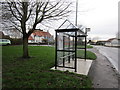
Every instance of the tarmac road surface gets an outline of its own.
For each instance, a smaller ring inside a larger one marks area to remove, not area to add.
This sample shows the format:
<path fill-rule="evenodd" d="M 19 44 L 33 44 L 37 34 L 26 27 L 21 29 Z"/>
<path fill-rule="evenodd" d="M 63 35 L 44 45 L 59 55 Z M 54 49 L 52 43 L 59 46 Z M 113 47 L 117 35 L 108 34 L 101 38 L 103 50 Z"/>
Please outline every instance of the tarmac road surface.
<path fill-rule="evenodd" d="M 120 69 L 118 69 L 118 65 L 120 62 L 118 63 L 118 59 L 119 59 L 118 56 L 118 50 L 120 50 L 120 48 L 109 47 L 101 46 L 95 46 L 99 51 L 101 54 L 108 58 L 108 59 L 112 64 L 116 70 L 120 73 Z"/>
<path fill-rule="evenodd" d="M 90 69 L 88 75 L 91 79 L 93 83 L 93 87 L 96 88 L 113 88 L 113 90 L 117 90 L 116 89 L 118 90 L 118 87 L 120 87 L 119 84 L 120 86 L 120 82 L 118 82 L 120 78 L 120 76 L 116 71 L 114 67 L 113 69 L 113 66 L 108 59 L 108 58 L 103 55 L 99 52 L 98 48 L 94 47 L 93 49 L 87 49 L 90 51 L 94 52 L 96 54 L 97 58 L 98 59 L 94 60 Z"/>

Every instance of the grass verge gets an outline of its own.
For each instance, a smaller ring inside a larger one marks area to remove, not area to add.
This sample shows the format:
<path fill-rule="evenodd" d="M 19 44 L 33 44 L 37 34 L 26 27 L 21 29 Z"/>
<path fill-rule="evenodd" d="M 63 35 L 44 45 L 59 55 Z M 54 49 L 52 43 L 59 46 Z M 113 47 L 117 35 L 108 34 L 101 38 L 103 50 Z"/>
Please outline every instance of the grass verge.
<path fill-rule="evenodd" d="M 91 80 L 87 76 L 75 74 L 67 72 L 55 71 L 49 69 L 54 66 L 55 52 L 53 51 L 55 51 L 53 47 L 39 46 L 29 46 L 30 57 L 31 56 L 33 57 L 27 60 L 25 58 L 24 60 L 20 58 L 22 54 L 22 46 L 5 46 L 1 48 L 3 49 L 2 56 L 2 87 L 5 88 L 91 88 L 92 86 Z"/>
<path fill-rule="evenodd" d="M 94 53 L 90 51 L 86 51 L 86 58 L 88 59 L 95 60 L 97 57 Z M 82 58 L 80 59 L 84 59 L 85 55 L 85 51 L 83 50 L 78 50 L 77 53 L 77 57 Z"/>
<path fill-rule="evenodd" d="M 85 46 L 84 46 L 80 45 L 82 46 L 78 45 L 77 48 L 85 48 Z M 86 48 L 93 48 L 93 46 L 89 45 L 87 45 Z"/>

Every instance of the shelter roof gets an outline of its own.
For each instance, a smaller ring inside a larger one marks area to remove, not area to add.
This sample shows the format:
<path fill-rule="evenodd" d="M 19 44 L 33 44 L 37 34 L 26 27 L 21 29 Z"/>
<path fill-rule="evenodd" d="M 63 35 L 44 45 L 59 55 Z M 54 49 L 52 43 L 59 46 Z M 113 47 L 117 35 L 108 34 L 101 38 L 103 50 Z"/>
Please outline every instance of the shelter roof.
<path fill-rule="evenodd" d="M 55 30 L 58 32 L 69 32 L 66 34 L 72 35 L 74 31 L 77 31 L 78 35 L 85 35 L 85 32 L 82 31 L 84 28 L 83 29 L 81 24 L 80 27 L 77 26 L 73 24 L 68 20 L 66 19 L 59 27 L 59 28 Z"/>

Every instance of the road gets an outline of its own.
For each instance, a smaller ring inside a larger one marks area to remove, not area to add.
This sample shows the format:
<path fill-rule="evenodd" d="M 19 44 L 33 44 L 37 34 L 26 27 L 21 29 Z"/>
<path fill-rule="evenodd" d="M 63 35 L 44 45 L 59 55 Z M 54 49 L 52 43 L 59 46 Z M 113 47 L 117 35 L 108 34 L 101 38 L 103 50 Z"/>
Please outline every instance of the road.
<path fill-rule="evenodd" d="M 120 65 L 120 60 L 118 64 L 118 51 L 120 51 L 120 48 L 109 47 L 101 46 L 95 46 L 99 51 L 99 52 L 108 58 L 108 59 L 112 64 L 116 70 L 120 73 L 120 69 L 118 69 L 118 65 Z"/>
<path fill-rule="evenodd" d="M 102 89 L 107 88 L 112 88 L 115 90 L 119 90 L 117 89 L 118 87 L 120 84 L 118 81 L 120 81 L 117 79 L 120 79 L 120 76 L 117 72 L 113 67 L 113 66 L 106 56 L 105 56 L 99 52 L 100 50 L 104 48 L 105 47 L 97 47 L 97 50 L 96 47 L 95 47 L 91 49 L 87 49 L 90 51 L 94 52 L 96 54 L 97 58 L 98 59 L 94 60 L 92 64 L 89 72 L 88 75 L 91 79 L 93 83 L 93 87 L 96 88 L 102 88 L 100 89 L 104 88 Z M 114 89 L 115 87 L 116 89 Z"/>

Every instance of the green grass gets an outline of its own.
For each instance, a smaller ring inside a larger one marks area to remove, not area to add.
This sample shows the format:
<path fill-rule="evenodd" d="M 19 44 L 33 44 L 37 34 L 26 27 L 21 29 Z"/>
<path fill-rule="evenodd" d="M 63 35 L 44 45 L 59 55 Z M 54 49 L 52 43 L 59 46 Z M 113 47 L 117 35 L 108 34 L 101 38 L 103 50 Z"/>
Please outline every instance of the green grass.
<path fill-rule="evenodd" d="M 97 57 L 93 52 L 89 51 L 87 51 L 86 54 L 86 58 L 88 59 L 95 60 Z M 77 53 L 77 57 L 84 59 L 85 55 L 85 51 L 83 50 L 78 50 Z"/>
<path fill-rule="evenodd" d="M 85 46 L 84 46 L 80 45 L 82 46 L 78 45 L 77 48 L 85 48 Z M 93 46 L 89 45 L 87 45 L 86 48 L 93 48 Z"/>
<path fill-rule="evenodd" d="M 53 47 L 35 46 L 30 46 L 29 49 L 30 55 L 32 58 L 25 60 L 27 59 L 24 59 L 20 58 L 22 54 L 22 46 L 5 46 L 3 47 L 2 58 L 2 87 L 5 88 L 75 88 L 90 88 L 92 87 L 92 83 L 88 76 L 80 75 L 67 72 L 55 71 L 49 69 L 54 66 L 55 52 L 53 51 L 55 51 Z"/>

